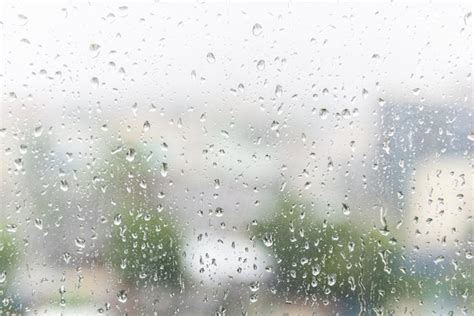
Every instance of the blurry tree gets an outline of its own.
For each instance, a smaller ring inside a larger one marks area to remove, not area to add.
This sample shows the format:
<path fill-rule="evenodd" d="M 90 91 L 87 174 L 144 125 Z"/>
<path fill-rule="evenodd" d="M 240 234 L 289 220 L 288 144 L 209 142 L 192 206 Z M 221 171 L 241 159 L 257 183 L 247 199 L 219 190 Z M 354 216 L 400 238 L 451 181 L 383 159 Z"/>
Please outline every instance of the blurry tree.
<path fill-rule="evenodd" d="M 109 213 L 113 218 L 113 226 L 108 246 L 108 251 L 112 265 L 122 276 L 126 281 L 132 283 L 153 284 L 163 287 L 178 285 L 182 274 L 181 239 L 176 226 L 162 204 L 162 193 L 158 192 L 160 183 L 162 163 L 151 163 L 152 152 L 148 152 L 137 144 L 133 144 L 123 150 L 115 149 L 110 150 L 110 155 L 104 154 L 104 164 L 100 175 L 101 189 L 106 200 L 111 201 Z"/>
<path fill-rule="evenodd" d="M 17 300 L 12 296 L 8 293 L 10 288 L 13 283 L 13 278 L 11 274 L 18 260 L 19 255 L 20 255 L 14 241 L 5 229 L 1 228 L 0 231 L 0 314 L 8 313 L 9 312 L 11 313 L 17 310 L 18 308 Z M 6 225 L 1 225 L 4 227 Z"/>
<path fill-rule="evenodd" d="M 387 233 L 371 227 L 355 225 L 339 221 L 333 223 L 315 218 L 316 212 L 302 204 L 282 200 L 270 218 L 257 225 L 253 230 L 254 236 L 271 250 L 276 262 L 274 288 L 281 295 L 290 300 L 305 300 L 310 299 L 316 302 L 326 301 L 346 310 L 353 312 L 360 306 L 366 312 L 380 309 L 388 297 L 400 295 L 404 286 L 399 269 L 400 249 Z"/>

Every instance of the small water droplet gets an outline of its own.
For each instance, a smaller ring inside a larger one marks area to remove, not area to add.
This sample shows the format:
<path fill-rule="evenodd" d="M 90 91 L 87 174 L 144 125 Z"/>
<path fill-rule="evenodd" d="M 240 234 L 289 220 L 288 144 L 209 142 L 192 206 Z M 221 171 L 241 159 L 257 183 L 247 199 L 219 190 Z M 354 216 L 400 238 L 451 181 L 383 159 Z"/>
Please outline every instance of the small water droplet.
<path fill-rule="evenodd" d="M 257 63 L 257 70 L 262 71 L 264 70 L 266 65 L 264 60 L 259 60 Z"/>
<path fill-rule="evenodd" d="M 4 284 L 5 283 L 7 278 L 7 274 L 6 271 L 4 271 L 0 273 L 0 284 Z"/>
<path fill-rule="evenodd" d="M 281 85 L 277 85 L 275 89 L 275 95 L 278 99 L 279 98 L 282 96 L 283 92 L 282 86 Z"/>
<path fill-rule="evenodd" d="M 122 223 L 122 215 L 120 214 L 116 214 L 114 217 L 113 221 L 114 225 L 118 226 L 119 225 Z"/>
<path fill-rule="evenodd" d="M 91 83 L 94 88 L 98 88 L 99 86 L 99 79 L 96 77 L 92 77 L 91 79 Z"/>
<path fill-rule="evenodd" d="M 86 240 L 80 237 L 76 237 L 75 240 L 75 245 L 79 248 L 85 248 Z"/>
<path fill-rule="evenodd" d="M 17 96 L 15 92 L 10 92 L 9 95 L 9 102 L 14 102 L 17 98 Z"/>
<path fill-rule="evenodd" d="M 362 95 L 365 100 L 368 96 L 369 92 L 364 88 L 362 91 Z"/>
<path fill-rule="evenodd" d="M 322 120 L 328 119 L 327 118 L 329 115 L 329 111 L 325 108 L 321 108 L 319 112 L 319 115 Z"/>
<path fill-rule="evenodd" d="M 252 29 L 252 32 L 254 36 L 259 36 L 263 31 L 263 27 L 258 23 L 254 24 L 254 25 Z"/>
<path fill-rule="evenodd" d="M 211 64 L 215 62 L 216 60 L 216 59 L 213 53 L 211 52 L 209 52 L 206 57 L 208 62 L 209 63 Z"/>
<path fill-rule="evenodd" d="M 65 192 L 68 191 L 69 187 L 69 185 L 67 181 L 68 180 L 61 180 L 60 182 L 60 186 L 61 190 Z"/>
<path fill-rule="evenodd" d="M 40 230 L 44 229 L 43 228 L 43 223 L 41 219 L 40 218 L 36 218 L 35 221 L 35 227 L 36 227 Z"/>
<path fill-rule="evenodd" d="M 126 154 L 126 160 L 130 162 L 131 162 L 135 159 L 136 153 L 136 152 L 133 148 L 129 148 Z"/>
<path fill-rule="evenodd" d="M 270 247 L 273 245 L 273 237 L 271 233 L 266 232 L 263 237 L 262 239 L 265 246 Z"/>
<path fill-rule="evenodd" d="M 346 203 L 342 203 L 342 208 L 343 214 L 347 216 L 348 215 L 350 214 L 350 208 Z"/>
<path fill-rule="evenodd" d="M 117 298 L 120 303 L 124 303 L 127 302 L 128 296 L 127 298 L 127 294 L 125 290 L 120 290 L 118 294 L 117 293 Z"/>
<path fill-rule="evenodd" d="M 330 286 L 334 286 L 336 283 L 336 274 L 334 273 L 332 273 L 328 275 L 328 285 Z"/>
<path fill-rule="evenodd" d="M 44 126 L 40 125 L 36 127 L 35 127 L 33 135 L 35 136 L 33 137 L 40 137 L 42 135 L 43 131 L 43 127 Z"/>
<path fill-rule="evenodd" d="M 165 162 L 164 161 L 161 165 L 160 172 L 163 177 L 166 177 L 168 173 L 168 164 Z"/>

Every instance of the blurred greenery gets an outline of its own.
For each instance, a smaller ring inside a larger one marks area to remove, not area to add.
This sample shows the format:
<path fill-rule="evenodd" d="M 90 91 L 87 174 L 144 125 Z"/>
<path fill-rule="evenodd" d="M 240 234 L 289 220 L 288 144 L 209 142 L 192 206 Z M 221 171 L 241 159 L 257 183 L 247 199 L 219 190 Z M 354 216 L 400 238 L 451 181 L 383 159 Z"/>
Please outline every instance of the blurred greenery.
<path fill-rule="evenodd" d="M 146 211 L 135 211 L 126 211 L 122 213 L 121 223 L 113 230 L 111 245 L 111 258 L 112 262 L 115 267 L 120 267 L 123 276 L 127 281 L 134 282 L 144 282 L 146 281 L 159 283 L 162 285 L 178 285 L 181 272 L 181 263 L 179 251 L 180 247 L 180 240 L 176 233 L 175 227 L 171 226 L 163 217 L 156 215 L 152 215 Z"/>
<path fill-rule="evenodd" d="M 400 250 L 390 238 L 375 228 L 361 227 L 357 225 L 351 225 L 349 221 L 329 223 L 314 216 L 316 212 L 302 204 L 298 204 L 282 199 L 271 217 L 258 224 L 253 230 L 254 235 L 261 242 L 271 249 L 277 265 L 275 272 L 275 287 L 280 294 L 291 300 L 305 299 L 310 297 L 314 300 L 326 300 L 330 301 L 336 298 L 335 305 L 342 305 L 346 309 L 356 305 L 362 305 L 366 311 L 381 308 L 386 300 L 399 292 L 402 285 L 397 279 L 400 254 Z"/>
<path fill-rule="evenodd" d="M 0 273 L 7 272 L 14 266 L 17 261 L 18 252 L 13 240 L 6 230 L 0 230 Z M 0 282 L 1 285 L 4 282 Z M 2 279 L 0 276 L 0 280 Z"/>
<path fill-rule="evenodd" d="M 126 281 L 132 283 L 154 283 L 163 286 L 177 286 L 181 278 L 182 260 L 180 255 L 181 241 L 177 227 L 170 216 L 164 210 L 165 206 L 160 203 L 158 196 L 159 183 L 157 179 L 161 179 L 160 171 L 153 167 L 149 162 L 152 153 L 138 144 L 131 144 L 124 150 L 117 153 L 114 149 L 108 149 L 111 154 L 107 155 L 101 172 L 105 194 L 115 205 L 110 212 L 113 217 L 113 227 L 108 247 L 110 259 L 114 268 L 119 271 Z"/>
<path fill-rule="evenodd" d="M 8 293 L 13 282 L 13 278 L 11 274 L 12 270 L 15 268 L 18 261 L 19 252 L 15 243 L 13 239 L 8 232 L 4 230 L 0 230 L 0 300 L 1 304 L 0 310 L 1 314 L 6 313 L 12 313 L 17 310 L 16 299 L 9 295 Z M 6 225 L 1 225 L 4 227 Z"/>

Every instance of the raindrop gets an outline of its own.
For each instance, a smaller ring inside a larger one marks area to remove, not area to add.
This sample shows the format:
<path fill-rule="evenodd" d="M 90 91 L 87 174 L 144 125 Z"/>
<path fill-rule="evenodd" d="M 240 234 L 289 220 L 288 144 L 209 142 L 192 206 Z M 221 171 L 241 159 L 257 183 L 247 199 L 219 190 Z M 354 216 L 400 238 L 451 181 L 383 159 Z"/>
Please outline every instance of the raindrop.
<path fill-rule="evenodd" d="M 263 31 L 263 27 L 258 23 L 254 24 L 254 25 L 252 29 L 252 32 L 254 36 L 259 36 Z"/>
<path fill-rule="evenodd" d="M 120 303 L 124 303 L 127 302 L 128 296 L 127 298 L 127 294 L 125 290 L 120 290 L 118 294 L 117 293 L 117 298 Z"/>
<path fill-rule="evenodd" d="M 43 228 L 43 221 L 41 219 L 37 218 L 35 220 L 35 227 L 39 229 L 40 230 L 44 229 Z"/>
<path fill-rule="evenodd" d="M 280 98 L 282 96 L 283 92 L 282 86 L 281 85 L 277 85 L 275 89 L 275 94 L 276 98 Z"/>
<path fill-rule="evenodd" d="M 211 64 L 215 62 L 216 60 L 214 54 L 211 52 L 209 52 L 206 57 L 208 62 L 209 63 Z"/>
<path fill-rule="evenodd" d="M 165 162 L 164 161 L 161 165 L 160 172 L 163 177 L 166 177 L 168 173 L 168 164 Z"/>
<path fill-rule="evenodd" d="M 92 77 L 91 79 L 91 83 L 94 88 L 98 88 L 99 86 L 99 79 L 96 77 Z"/>
<path fill-rule="evenodd" d="M 329 115 L 329 111 L 325 108 L 321 108 L 319 112 L 319 115 L 322 120 L 328 119 L 327 118 Z"/>
<path fill-rule="evenodd" d="M 136 152 L 133 148 L 129 148 L 126 154 L 126 160 L 130 162 L 131 162 L 135 159 L 136 153 Z"/>
<path fill-rule="evenodd" d="M 40 126 L 35 127 L 33 135 L 35 136 L 33 137 L 39 137 L 41 136 L 43 132 L 43 128 L 42 125 L 38 125 Z"/>
<path fill-rule="evenodd" d="M 251 282 L 249 285 L 250 290 L 253 292 L 255 292 L 259 290 L 260 284 L 258 281 L 254 281 L 255 282 Z"/>
<path fill-rule="evenodd" d="M 72 256 L 71 257 L 70 253 L 66 252 L 64 252 L 62 257 L 63 257 L 64 262 L 67 264 L 69 264 L 70 260 Z"/>
<path fill-rule="evenodd" d="M 365 89 L 362 90 L 362 95 L 365 100 L 368 96 L 369 92 Z"/>
<path fill-rule="evenodd" d="M 69 187 L 69 185 L 67 181 L 68 180 L 61 180 L 60 182 L 60 186 L 61 190 L 65 192 L 68 191 Z"/>
<path fill-rule="evenodd" d="M 10 92 L 9 95 L 9 102 L 14 102 L 17 98 L 17 96 L 15 92 Z"/>
<path fill-rule="evenodd" d="M 263 237 L 263 242 L 265 246 L 270 247 L 273 245 L 273 237 L 271 233 L 266 232 Z"/>
<path fill-rule="evenodd" d="M 336 274 L 332 273 L 328 275 L 328 285 L 330 286 L 334 286 L 336 283 Z"/>
<path fill-rule="evenodd" d="M 122 215 L 120 214 L 116 214 L 114 217 L 113 221 L 114 225 L 118 225 L 117 226 L 121 224 L 122 222 Z"/>
<path fill-rule="evenodd" d="M 343 214 L 347 216 L 348 215 L 350 214 L 350 208 L 346 203 L 342 203 L 342 208 Z"/>
<path fill-rule="evenodd" d="M 257 70 L 262 71 L 264 70 L 266 65 L 264 60 L 259 60 L 257 63 Z"/>
<path fill-rule="evenodd" d="M 84 241 L 86 240 L 80 237 L 76 237 L 75 240 L 75 245 L 79 248 L 85 248 L 86 241 Z"/>
<path fill-rule="evenodd" d="M 6 271 L 4 271 L 0 273 L 0 284 L 4 284 L 6 281 L 7 275 Z"/>

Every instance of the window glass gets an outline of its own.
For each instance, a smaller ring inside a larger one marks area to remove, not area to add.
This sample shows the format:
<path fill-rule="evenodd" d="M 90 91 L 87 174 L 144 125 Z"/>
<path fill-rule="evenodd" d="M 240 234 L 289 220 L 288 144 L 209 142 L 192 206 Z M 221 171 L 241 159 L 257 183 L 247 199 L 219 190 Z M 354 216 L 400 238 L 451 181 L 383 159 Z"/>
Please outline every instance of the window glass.
<path fill-rule="evenodd" d="M 474 139 L 472 111 L 472 12 L 467 3 L 310 3 L 276 2 L 254 3 L 164 3 L 157 1 L 120 2 L 8 1 L 2 4 L 0 31 L 2 35 L 2 89 L 0 139 L 0 309 L 2 314 L 219 315 L 279 315 L 472 314 L 472 147 Z"/>

